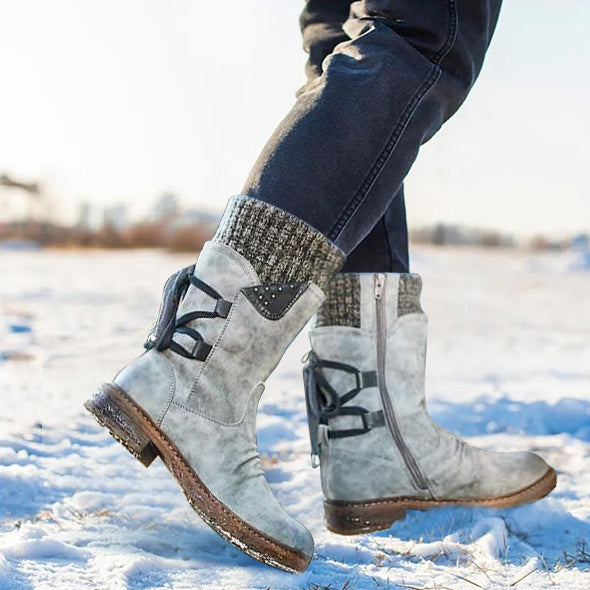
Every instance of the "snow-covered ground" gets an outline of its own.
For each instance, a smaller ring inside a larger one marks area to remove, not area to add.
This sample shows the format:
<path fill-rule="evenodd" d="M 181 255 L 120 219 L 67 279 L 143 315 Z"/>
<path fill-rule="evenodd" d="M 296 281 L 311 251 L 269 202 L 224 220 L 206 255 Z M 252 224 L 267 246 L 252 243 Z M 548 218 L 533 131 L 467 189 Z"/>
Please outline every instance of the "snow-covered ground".
<path fill-rule="evenodd" d="M 590 273 L 580 256 L 571 254 L 531 255 L 507 252 L 418 248 L 413 268 L 424 276 L 424 306 L 430 317 L 428 385 L 430 409 L 436 420 L 476 444 L 497 450 L 536 450 L 559 471 L 558 487 L 551 496 L 534 505 L 505 510 L 463 508 L 411 513 L 389 531 L 350 539 L 329 533 L 322 524 L 319 472 L 310 468 L 303 394 L 300 379 L 301 357 L 307 349 L 306 334 L 299 337 L 268 384 L 259 415 L 259 444 L 271 487 L 288 510 L 308 526 L 316 539 L 316 553 L 308 571 L 299 577 L 279 572 L 248 558 L 216 536 L 195 515 L 159 460 L 146 470 L 92 421 L 81 403 L 139 351 L 156 312 L 163 283 L 173 271 L 192 262 L 192 257 L 154 252 L 0 252 L 0 590 L 121 590 L 212 588 L 332 589 L 379 588 L 454 589 L 547 588 L 590 589 Z"/>

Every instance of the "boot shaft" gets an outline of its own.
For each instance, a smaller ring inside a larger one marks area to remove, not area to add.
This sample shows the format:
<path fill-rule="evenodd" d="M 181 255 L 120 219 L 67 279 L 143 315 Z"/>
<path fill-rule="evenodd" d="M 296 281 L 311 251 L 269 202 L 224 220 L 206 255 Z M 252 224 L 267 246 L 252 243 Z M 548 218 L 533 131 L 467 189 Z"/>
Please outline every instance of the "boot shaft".
<path fill-rule="evenodd" d="M 507 506 L 542 497 L 555 485 L 555 474 L 540 457 L 532 453 L 496 453 L 474 447 L 437 425 L 427 413 L 424 384 L 426 352 L 427 320 L 420 306 L 421 281 L 417 275 L 374 274 L 338 277 L 330 287 L 328 300 L 321 308 L 311 335 L 312 346 L 306 380 L 312 448 L 319 456 L 327 519 L 337 530 L 362 532 L 366 523 L 375 517 L 364 509 L 374 500 L 371 510 L 377 511 L 388 502 L 394 511 L 385 516 L 394 520 L 399 517 L 393 513 L 400 507 L 429 507 L 441 502 Z M 372 522 L 373 530 L 383 527 L 383 522 Z M 350 502 L 360 504 L 352 508 Z"/>
<path fill-rule="evenodd" d="M 325 297 L 323 288 L 344 261 L 343 253 L 323 235 L 291 215 L 268 204 L 245 197 L 231 199 L 215 237 L 206 244 L 195 265 L 179 271 L 167 281 L 159 316 L 146 344 L 147 351 L 116 376 L 114 383 L 106 384 L 86 407 L 146 465 L 159 454 L 179 483 L 192 506 L 217 533 L 253 557 L 288 571 L 304 571 L 313 553 L 313 541 L 309 531 L 286 514 L 270 490 L 264 476 L 256 446 L 256 410 L 266 380 L 293 339 L 315 313 Z"/>
<path fill-rule="evenodd" d="M 204 247 L 196 264 L 173 275 L 166 285 L 159 316 L 146 344 L 146 358 L 140 361 L 143 371 L 136 371 L 138 361 L 118 375 L 118 382 L 125 388 L 137 391 L 143 405 L 155 408 L 156 418 L 161 419 L 172 401 L 221 423 L 232 423 L 241 419 L 250 392 L 270 374 L 295 336 L 314 314 L 325 297 L 323 289 L 344 260 L 343 253 L 324 236 L 297 218 L 266 203 L 238 195 L 230 200 L 216 234 Z M 148 399 L 140 391 L 159 391 Z M 154 388 L 153 379 L 158 379 L 162 387 Z"/>
<path fill-rule="evenodd" d="M 393 405 L 402 413 L 407 414 L 418 410 L 423 406 L 427 332 L 427 317 L 421 308 L 420 299 L 422 284 L 421 278 L 415 274 L 374 273 L 337 275 L 328 288 L 328 298 L 319 309 L 314 326 L 310 333 L 312 352 L 317 358 L 350 365 L 362 373 L 375 372 L 374 387 L 362 387 L 354 399 L 354 404 L 362 406 L 371 412 L 383 409 L 379 389 L 386 389 Z M 353 389 L 359 378 L 354 372 L 326 367 L 321 372 L 332 388 L 342 394 Z M 333 416 L 334 426 L 351 425 L 351 419 L 346 416 Z"/>
<path fill-rule="evenodd" d="M 327 300 L 320 309 L 310 335 L 312 350 L 306 372 L 306 384 L 312 446 L 313 461 L 317 466 L 321 457 L 322 479 L 325 496 L 334 499 L 369 498 L 392 492 L 392 479 L 398 492 L 413 495 L 426 488 L 425 480 L 404 440 L 403 425 L 413 421 L 414 417 L 424 418 L 424 379 L 427 319 L 420 306 L 421 280 L 419 275 L 377 274 L 338 275 L 329 286 Z"/>

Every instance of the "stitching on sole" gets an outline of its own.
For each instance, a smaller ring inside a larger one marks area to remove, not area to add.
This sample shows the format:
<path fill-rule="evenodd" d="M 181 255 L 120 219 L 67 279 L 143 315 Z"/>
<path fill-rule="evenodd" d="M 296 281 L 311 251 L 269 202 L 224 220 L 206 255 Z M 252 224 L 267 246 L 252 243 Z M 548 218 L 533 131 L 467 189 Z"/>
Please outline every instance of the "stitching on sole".
<path fill-rule="evenodd" d="M 509 495 L 477 499 L 455 500 L 432 500 L 407 497 L 395 498 L 365 502 L 359 502 L 341 503 L 336 501 L 324 500 L 330 507 L 341 508 L 368 507 L 382 505 L 392 505 L 407 504 L 418 505 L 422 504 L 433 507 L 449 505 L 481 505 L 488 502 L 496 502 L 516 499 L 540 486 L 545 484 L 556 478 L 555 470 L 551 468 L 545 475 L 534 483 L 518 492 Z M 553 490 L 555 485 L 546 493 L 548 493 Z M 410 510 L 413 508 L 406 508 Z"/>
<path fill-rule="evenodd" d="M 239 528 L 246 529 L 249 533 L 276 549 L 278 553 L 292 557 L 297 561 L 302 559 L 307 561 L 307 557 L 292 550 L 268 538 L 246 522 L 222 503 L 201 481 L 180 452 L 168 438 L 166 434 L 159 429 L 139 405 L 121 388 L 113 383 L 108 385 L 123 396 L 123 402 L 129 404 L 147 424 L 148 428 L 154 429 L 162 442 L 173 456 L 187 471 L 186 475 L 196 484 L 197 488 L 215 504 L 219 507 L 224 516 L 228 517 Z M 195 500 L 186 495 L 194 509 L 193 502 L 203 512 L 198 514 L 218 533 L 226 533 L 223 529 L 216 527 L 212 522 L 211 517 L 215 518 L 214 514 L 209 515 Z M 281 567 L 288 567 L 295 572 L 300 572 L 294 567 L 281 563 Z M 239 539 L 247 549 L 251 549 L 243 541 Z M 227 540 L 227 533 L 220 535 Z M 184 486 L 178 482 L 181 488 L 185 492 Z M 158 448 L 157 444 L 152 440 L 152 444 Z M 261 549 L 259 555 L 265 557 Z M 166 461 L 166 466 L 170 467 Z M 252 552 L 257 551 L 252 548 Z M 245 550 L 239 547 L 243 551 Z"/>

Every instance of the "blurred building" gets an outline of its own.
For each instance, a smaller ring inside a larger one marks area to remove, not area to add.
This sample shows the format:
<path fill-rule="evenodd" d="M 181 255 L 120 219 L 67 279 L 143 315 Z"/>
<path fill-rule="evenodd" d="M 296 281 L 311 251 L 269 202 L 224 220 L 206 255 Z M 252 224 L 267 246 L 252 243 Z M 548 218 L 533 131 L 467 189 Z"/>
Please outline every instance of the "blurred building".
<path fill-rule="evenodd" d="M 180 205 L 178 197 L 172 193 L 165 193 L 156 199 L 156 200 L 148 216 L 149 221 L 157 223 L 168 224 L 175 220 L 180 215 Z"/>
<path fill-rule="evenodd" d="M 173 227 L 200 226 L 204 228 L 210 229 L 213 234 L 221 219 L 221 215 L 217 213 L 213 213 L 193 208 L 184 211 L 177 217 L 173 224 Z"/>
<path fill-rule="evenodd" d="M 127 205 L 120 204 L 110 207 L 106 207 L 103 212 L 103 226 L 119 230 L 126 228 L 129 224 L 128 209 Z"/>
<path fill-rule="evenodd" d="M 489 247 L 512 248 L 517 246 L 514 236 L 502 233 L 497 231 L 452 224 L 440 223 L 433 226 L 426 227 L 412 230 L 411 235 L 412 241 L 416 243 L 427 243 L 437 245 L 445 245 L 466 246 L 473 245 Z"/>
<path fill-rule="evenodd" d="M 78 215 L 77 227 L 84 230 L 89 230 L 91 227 L 91 214 L 92 212 L 90 204 L 86 202 L 81 202 L 79 206 Z"/>

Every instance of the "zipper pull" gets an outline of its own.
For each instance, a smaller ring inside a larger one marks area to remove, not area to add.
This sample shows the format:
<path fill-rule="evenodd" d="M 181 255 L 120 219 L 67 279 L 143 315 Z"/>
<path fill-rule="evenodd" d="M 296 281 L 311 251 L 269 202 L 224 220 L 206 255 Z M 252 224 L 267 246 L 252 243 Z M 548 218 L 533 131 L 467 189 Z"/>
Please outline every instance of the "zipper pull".
<path fill-rule="evenodd" d="M 374 276 L 375 282 L 374 280 L 375 288 L 374 293 L 375 299 L 379 300 L 382 298 L 385 285 L 386 276 L 383 274 L 375 274 Z"/>

